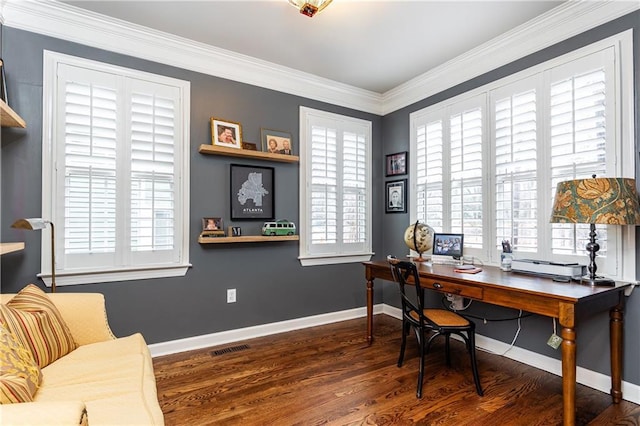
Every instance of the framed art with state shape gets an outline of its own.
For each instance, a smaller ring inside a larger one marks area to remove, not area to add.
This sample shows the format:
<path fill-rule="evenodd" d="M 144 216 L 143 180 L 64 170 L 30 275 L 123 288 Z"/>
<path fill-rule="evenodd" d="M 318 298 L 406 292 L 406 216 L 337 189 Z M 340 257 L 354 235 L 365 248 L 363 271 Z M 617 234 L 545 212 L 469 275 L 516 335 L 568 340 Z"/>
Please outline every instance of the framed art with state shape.
<path fill-rule="evenodd" d="M 273 219 L 275 216 L 274 204 L 275 198 L 274 194 L 275 190 L 274 181 L 274 167 L 269 167 L 251 166 L 232 164 L 230 166 L 230 181 L 231 185 L 230 192 L 231 220 Z"/>

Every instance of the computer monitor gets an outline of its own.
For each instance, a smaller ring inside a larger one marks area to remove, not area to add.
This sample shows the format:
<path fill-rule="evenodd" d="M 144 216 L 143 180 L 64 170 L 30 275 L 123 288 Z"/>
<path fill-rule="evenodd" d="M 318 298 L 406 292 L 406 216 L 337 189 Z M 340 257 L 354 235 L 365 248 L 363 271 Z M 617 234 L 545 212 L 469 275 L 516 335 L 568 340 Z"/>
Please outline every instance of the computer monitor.
<path fill-rule="evenodd" d="M 443 233 L 434 233 L 434 238 L 432 252 L 432 261 L 445 260 L 460 260 L 463 255 L 463 242 L 464 236 L 463 234 Z"/>

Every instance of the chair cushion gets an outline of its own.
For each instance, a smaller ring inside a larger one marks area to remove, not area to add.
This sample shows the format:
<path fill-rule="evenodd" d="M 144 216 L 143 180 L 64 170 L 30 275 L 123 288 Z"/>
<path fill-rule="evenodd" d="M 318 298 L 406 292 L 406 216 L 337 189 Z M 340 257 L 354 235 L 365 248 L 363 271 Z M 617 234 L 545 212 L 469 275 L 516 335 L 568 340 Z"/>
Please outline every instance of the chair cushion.
<path fill-rule="evenodd" d="M 30 352 L 15 339 L 5 327 L 0 326 L 0 404 L 24 402 L 29 402 L 33 400 L 33 396 L 41 382 L 42 376 L 41 370 L 35 362 Z"/>
<path fill-rule="evenodd" d="M 465 318 L 453 312 L 443 309 L 424 309 L 422 314 L 434 323 L 439 326 L 448 327 L 463 327 L 469 325 L 469 321 Z M 417 312 L 411 312 L 412 317 L 416 320 L 419 320 Z"/>
<path fill-rule="evenodd" d="M 74 350 L 77 346 L 68 328 L 58 310 L 45 293 L 35 285 L 30 284 L 23 289 L 5 305 L 0 305 L 0 324 L 4 325 L 17 339 L 24 347 L 29 349 L 38 366 L 42 368 L 61 357 Z"/>

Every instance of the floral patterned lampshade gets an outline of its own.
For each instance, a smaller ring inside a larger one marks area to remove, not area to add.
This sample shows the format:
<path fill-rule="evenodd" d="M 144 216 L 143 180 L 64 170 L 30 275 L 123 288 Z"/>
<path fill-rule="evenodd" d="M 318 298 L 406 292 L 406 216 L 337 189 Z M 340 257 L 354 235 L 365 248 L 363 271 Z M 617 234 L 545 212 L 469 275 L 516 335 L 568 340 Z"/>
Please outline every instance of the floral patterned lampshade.
<path fill-rule="evenodd" d="M 574 223 L 624 225 L 640 224 L 640 205 L 634 179 L 622 178 L 589 178 L 560 182 L 557 187 L 551 218 L 551 223 Z"/>
<path fill-rule="evenodd" d="M 620 225 L 640 225 L 640 203 L 634 179 L 624 178 L 598 178 L 594 177 L 567 181 L 558 183 L 550 223 L 581 223 L 590 224 L 590 240 L 586 247 L 590 258 L 588 269 L 589 274 L 582 277 L 580 283 L 596 286 L 614 286 L 615 282 L 611 279 L 595 275 L 597 268 L 595 261 L 596 255 L 600 247 L 596 241 L 596 233 L 595 224 Z"/>

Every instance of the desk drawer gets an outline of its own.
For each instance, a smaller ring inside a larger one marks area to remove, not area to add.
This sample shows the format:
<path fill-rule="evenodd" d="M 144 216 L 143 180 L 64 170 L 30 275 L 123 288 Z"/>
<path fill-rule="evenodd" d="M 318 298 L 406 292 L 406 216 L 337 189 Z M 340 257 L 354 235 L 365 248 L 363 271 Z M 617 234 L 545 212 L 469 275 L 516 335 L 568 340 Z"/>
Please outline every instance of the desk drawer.
<path fill-rule="evenodd" d="M 421 282 L 423 287 L 445 293 L 448 293 L 478 300 L 482 300 L 483 296 L 483 288 L 462 285 L 442 280 L 421 278 Z"/>

